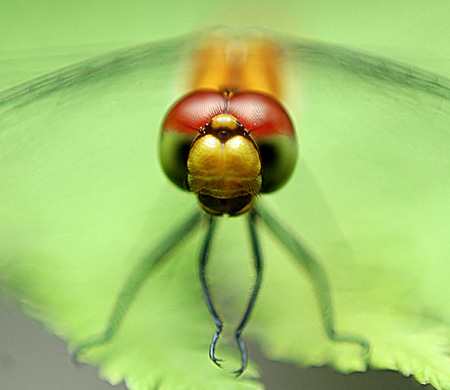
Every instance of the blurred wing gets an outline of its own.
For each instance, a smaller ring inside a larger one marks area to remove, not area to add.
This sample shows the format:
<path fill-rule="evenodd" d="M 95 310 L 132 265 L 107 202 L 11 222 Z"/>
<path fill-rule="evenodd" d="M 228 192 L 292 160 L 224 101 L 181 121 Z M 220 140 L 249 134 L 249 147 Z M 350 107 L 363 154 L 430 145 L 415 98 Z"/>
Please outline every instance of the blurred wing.
<path fill-rule="evenodd" d="M 307 239 L 322 261 L 331 281 L 339 331 L 350 331 L 367 339 L 373 345 L 369 364 L 372 368 L 397 370 L 406 375 L 414 375 L 420 383 L 431 383 L 437 388 L 450 389 L 450 360 L 448 356 L 450 329 L 449 289 L 450 269 L 450 100 L 450 80 L 423 70 L 398 64 L 389 60 L 330 45 L 307 42 L 290 42 L 290 51 L 301 80 L 298 87 L 302 92 L 301 109 L 294 111 L 299 137 L 301 156 L 294 178 L 280 193 L 272 197 L 273 206 Z M 306 281 L 299 284 L 295 268 L 280 259 L 282 255 L 270 243 L 266 248 L 270 270 L 266 274 L 266 288 L 258 307 L 258 329 L 254 330 L 270 356 L 316 365 L 330 363 L 344 371 L 364 369 L 355 346 L 331 345 L 319 342 L 324 336 L 316 310 L 309 310 L 314 304 Z"/>

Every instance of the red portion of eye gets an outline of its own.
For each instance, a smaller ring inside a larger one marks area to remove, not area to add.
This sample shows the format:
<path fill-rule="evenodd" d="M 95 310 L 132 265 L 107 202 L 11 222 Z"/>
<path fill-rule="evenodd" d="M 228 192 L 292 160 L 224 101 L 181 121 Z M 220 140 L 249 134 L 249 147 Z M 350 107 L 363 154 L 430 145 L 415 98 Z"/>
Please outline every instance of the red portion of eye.
<path fill-rule="evenodd" d="M 213 91 L 197 91 L 185 97 L 174 106 L 167 116 L 163 126 L 163 131 L 183 132 L 195 136 L 198 132 L 201 129 L 217 115 L 227 113 L 234 116 L 249 131 L 255 136 L 284 135 L 294 137 L 294 130 L 291 121 L 284 109 L 276 100 L 269 96 L 253 92 L 245 92 L 232 94 L 228 98 L 224 93 Z"/>
<path fill-rule="evenodd" d="M 238 119 L 253 136 L 285 135 L 295 137 L 294 129 L 291 120 L 281 105 L 276 100 L 269 96 L 251 92 L 238 93 L 233 97 L 230 100 L 228 113 L 232 115 Z"/>
<path fill-rule="evenodd" d="M 197 91 L 185 97 L 176 104 L 171 110 L 167 116 L 163 126 L 163 131 L 183 132 L 188 134 L 197 135 L 199 130 L 203 128 L 214 117 L 225 112 L 226 108 L 226 99 L 222 93 L 213 91 Z"/>

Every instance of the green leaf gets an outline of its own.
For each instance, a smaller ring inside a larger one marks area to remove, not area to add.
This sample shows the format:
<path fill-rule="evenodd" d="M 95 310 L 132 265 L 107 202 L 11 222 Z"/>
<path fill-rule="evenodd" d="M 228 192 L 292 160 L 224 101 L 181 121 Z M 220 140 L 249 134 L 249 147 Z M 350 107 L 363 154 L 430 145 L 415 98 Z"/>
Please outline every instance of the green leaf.
<path fill-rule="evenodd" d="M 331 45 L 287 40 L 302 97 L 286 103 L 297 122 L 302 157 L 290 183 L 276 195 L 267 196 L 264 204 L 307 241 L 329 275 L 339 330 L 362 336 L 371 343 L 370 367 L 397 370 L 439 388 L 450 389 L 450 364 L 447 354 L 449 338 L 449 312 L 447 308 L 450 199 L 449 112 L 450 82 L 444 77 Z M 195 39 L 191 37 L 126 49 L 69 67 L 3 92 L 0 96 L 0 205 L 1 234 L 0 271 L 2 286 L 31 313 L 74 347 L 103 331 L 112 308 L 130 272 L 146 253 L 196 207 L 193 197 L 172 187 L 159 168 L 157 145 L 160 120 L 171 103 L 180 96 L 169 88 L 180 76 L 178 66 L 183 47 Z M 102 375 L 114 384 L 124 379 L 132 390 L 161 387 L 165 389 L 244 389 L 259 388 L 254 366 L 238 382 L 228 371 L 238 367 L 238 354 L 225 336 L 217 353 L 228 360 L 224 371 L 208 362 L 207 351 L 214 328 L 203 302 L 196 269 L 202 237 L 198 230 L 181 243 L 170 256 L 171 260 L 153 274 L 137 297 L 112 343 L 87 351 L 81 358 L 102 368 Z M 268 356 L 305 365 L 330 364 L 344 373 L 366 369 L 359 346 L 328 342 L 309 282 L 288 253 L 262 228 L 266 272 L 262 291 L 246 335 L 262 344 Z M 241 218 L 223 220 L 212 254 L 211 277 L 216 299 L 230 326 L 241 313 L 252 280 L 250 254 Z"/>

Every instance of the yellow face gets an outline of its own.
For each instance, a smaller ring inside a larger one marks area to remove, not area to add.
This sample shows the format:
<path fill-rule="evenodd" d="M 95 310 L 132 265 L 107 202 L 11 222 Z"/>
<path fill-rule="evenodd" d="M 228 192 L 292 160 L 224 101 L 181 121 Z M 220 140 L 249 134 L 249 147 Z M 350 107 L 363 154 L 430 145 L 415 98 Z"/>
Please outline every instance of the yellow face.
<path fill-rule="evenodd" d="M 187 178 L 189 189 L 199 195 L 204 195 L 218 199 L 228 199 L 251 196 L 251 198 L 261 192 L 262 179 L 261 174 L 261 163 L 258 149 L 248 133 L 231 114 L 220 114 L 212 119 L 205 134 L 199 136 L 194 142 L 190 150 L 187 162 Z"/>
<path fill-rule="evenodd" d="M 222 114 L 215 117 L 211 122 L 210 133 L 197 138 L 191 148 L 187 162 L 188 174 L 188 183 L 190 190 L 198 194 L 207 195 L 217 198 L 226 199 L 250 194 L 255 196 L 261 192 L 261 164 L 258 149 L 249 136 L 235 135 L 238 130 L 237 120 L 229 114 Z"/>

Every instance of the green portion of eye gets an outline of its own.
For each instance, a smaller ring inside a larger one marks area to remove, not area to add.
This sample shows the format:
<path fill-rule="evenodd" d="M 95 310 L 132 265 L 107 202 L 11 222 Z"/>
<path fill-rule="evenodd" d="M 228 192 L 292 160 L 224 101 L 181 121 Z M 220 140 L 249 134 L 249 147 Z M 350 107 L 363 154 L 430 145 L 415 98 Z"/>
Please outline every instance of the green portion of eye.
<path fill-rule="evenodd" d="M 290 177 L 296 164 L 298 151 L 296 140 L 291 137 L 277 135 L 275 136 L 271 136 L 261 137 L 261 139 L 255 138 L 257 144 L 260 152 L 262 163 L 262 177 L 263 181 L 262 188 L 263 193 L 273 192 L 283 186 Z"/>
<path fill-rule="evenodd" d="M 160 144 L 160 158 L 163 169 L 171 181 L 176 185 L 182 189 L 187 189 L 186 173 L 187 171 L 187 161 L 191 144 L 193 140 L 192 138 L 182 133 L 165 131 L 161 133 Z"/>

